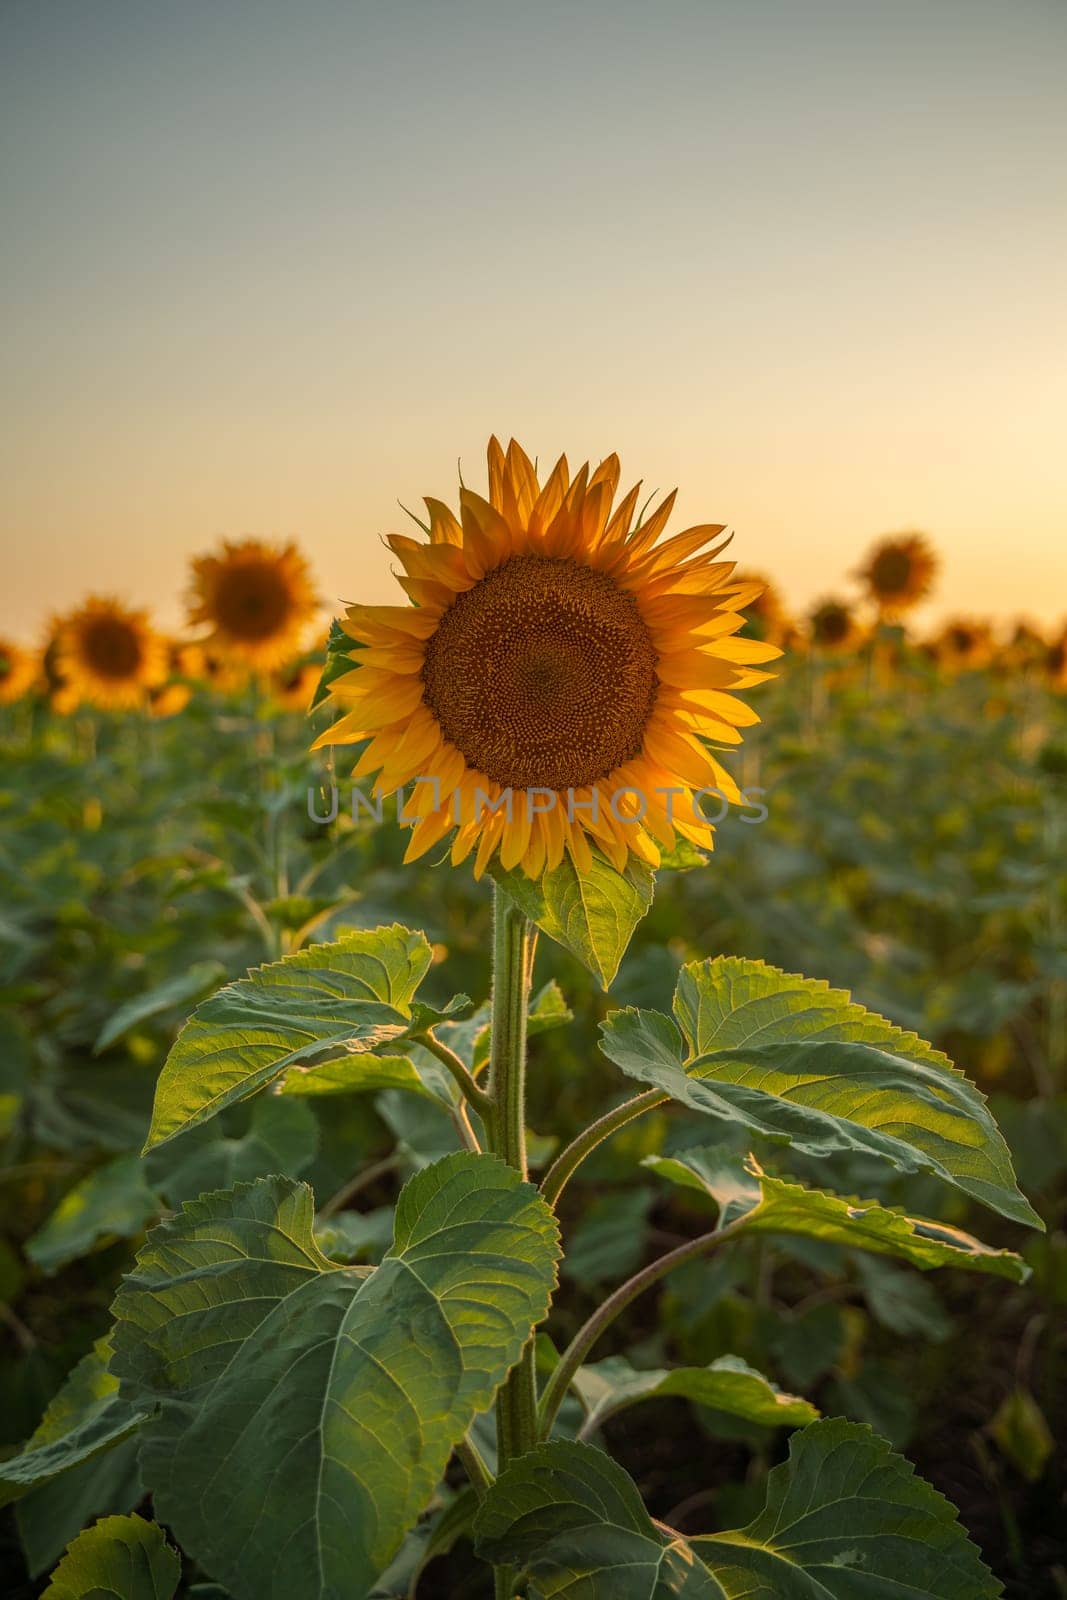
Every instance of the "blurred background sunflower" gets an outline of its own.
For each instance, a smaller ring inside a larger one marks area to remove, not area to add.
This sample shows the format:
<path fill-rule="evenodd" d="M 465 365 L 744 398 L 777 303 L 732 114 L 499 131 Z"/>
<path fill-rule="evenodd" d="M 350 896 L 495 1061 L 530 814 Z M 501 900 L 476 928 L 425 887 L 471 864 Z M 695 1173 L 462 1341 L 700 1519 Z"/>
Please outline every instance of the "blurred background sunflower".
<path fill-rule="evenodd" d="M 307 626 L 319 608 L 306 562 L 294 544 L 280 546 L 253 539 L 224 543 L 219 553 L 194 558 L 188 615 L 190 624 L 211 629 L 202 643 L 213 652 L 258 672 L 268 672 L 283 665 L 298 652 Z"/>
<path fill-rule="evenodd" d="M 20 699 L 32 686 L 37 676 L 38 664 L 32 653 L 6 639 L 0 639 L 0 705 L 10 704 Z"/>
<path fill-rule="evenodd" d="M 874 546 L 866 563 L 858 573 L 881 616 L 889 620 L 899 618 L 931 594 L 939 567 L 939 561 L 927 537 L 920 532 L 912 531 L 884 537 Z"/>
<path fill-rule="evenodd" d="M 976 670 L 989 664 L 995 653 L 995 643 L 989 623 L 967 618 L 955 618 L 946 623 L 934 640 L 937 661 L 942 668 L 950 673 Z"/>
<path fill-rule="evenodd" d="M 818 651 L 830 654 L 844 654 L 858 647 L 864 636 L 864 630 L 847 602 L 834 598 L 827 598 L 815 606 L 809 615 L 809 633 L 812 646 Z"/>
<path fill-rule="evenodd" d="M 92 596 L 60 625 L 56 641 L 56 666 L 61 677 L 78 696 L 105 710 L 132 709 L 143 702 L 148 689 L 165 681 L 167 669 L 166 641 L 151 628 L 145 611 L 128 608 L 114 598 Z"/>

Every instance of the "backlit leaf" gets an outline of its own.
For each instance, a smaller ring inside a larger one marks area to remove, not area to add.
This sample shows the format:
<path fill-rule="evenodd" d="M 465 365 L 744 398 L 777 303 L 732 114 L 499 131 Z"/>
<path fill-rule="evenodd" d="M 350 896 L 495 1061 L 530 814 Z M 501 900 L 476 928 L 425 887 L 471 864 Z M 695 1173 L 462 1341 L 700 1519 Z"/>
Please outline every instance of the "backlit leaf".
<path fill-rule="evenodd" d="M 628 1009 L 613 1012 L 602 1026 L 604 1052 L 628 1075 L 655 1086 L 690 1108 L 819 1157 L 847 1151 L 870 1154 L 906 1172 L 929 1172 L 1017 1222 L 1043 1226 L 1017 1187 L 1007 1147 L 979 1091 L 941 1053 L 819 981 L 787 975 L 756 961 L 722 958 L 684 966 L 674 995 L 675 1021 L 657 1012 Z"/>
<path fill-rule="evenodd" d="M 349 930 L 338 942 L 318 945 L 250 972 L 200 1005 L 180 1033 L 159 1078 L 147 1148 L 157 1145 L 267 1086 L 288 1069 L 369 1051 L 405 1033 L 415 990 L 431 963 L 431 950 L 424 936 L 395 925 L 371 930 Z"/>
<path fill-rule="evenodd" d="M 393 1246 L 378 1268 L 335 1266 L 312 1238 L 313 1200 L 307 1186 L 276 1178 L 201 1198 L 153 1231 L 116 1300 L 113 1367 L 133 1401 L 161 1408 L 146 1429 L 142 1468 L 158 1514 L 182 1543 L 239 1600 L 298 1594 L 305 1600 L 362 1600 L 427 1502 L 457 1439 L 488 1404 L 549 1304 L 558 1252 L 555 1220 L 535 1190 L 494 1157 L 462 1152 L 418 1173 L 399 1195 Z"/>

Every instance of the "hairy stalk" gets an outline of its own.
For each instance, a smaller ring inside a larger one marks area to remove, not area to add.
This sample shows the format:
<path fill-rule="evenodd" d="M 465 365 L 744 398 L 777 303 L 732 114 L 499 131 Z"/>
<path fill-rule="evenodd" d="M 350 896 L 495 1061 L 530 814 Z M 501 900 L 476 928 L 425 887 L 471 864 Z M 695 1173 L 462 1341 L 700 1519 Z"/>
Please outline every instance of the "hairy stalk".
<path fill-rule="evenodd" d="M 489 1089 L 491 1105 L 485 1117 L 489 1149 L 514 1167 L 525 1180 L 528 1175 L 525 1140 L 525 1079 L 527 1011 L 532 961 L 533 934 L 530 922 L 501 888 L 494 888 L 494 922 Z M 537 1432 L 537 1406 L 533 1338 L 501 1389 L 496 1402 L 499 1469 L 534 1446 Z M 509 1600 L 513 1590 L 513 1574 L 504 1566 L 495 1570 L 496 1600 Z"/>
<path fill-rule="evenodd" d="M 565 1350 L 545 1387 L 538 1414 L 538 1437 L 547 1438 L 560 1405 L 576 1373 L 603 1333 L 638 1296 L 677 1267 L 710 1253 L 742 1232 L 755 1213 L 750 1212 L 722 1228 L 718 1228 L 687 1242 L 645 1267 L 615 1290 L 588 1319 Z"/>
<path fill-rule="evenodd" d="M 436 1037 L 431 1029 L 417 1036 L 416 1042 L 420 1044 L 438 1059 L 450 1073 L 468 1102 L 485 1117 L 494 1107 L 491 1095 L 482 1089 L 458 1055 Z"/>
<path fill-rule="evenodd" d="M 666 1103 L 670 1097 L 658 1090 L 651 1089 L 630 1099 L 595 1121 L 573 1140 L 556 1158 L 545 1174 L 540 1185 L 543 1197 L 549 1205 L 554 1207 L 567 1183 L 582 1162 L 596 1148 L 619 1129 L 646 1112 Z"/>

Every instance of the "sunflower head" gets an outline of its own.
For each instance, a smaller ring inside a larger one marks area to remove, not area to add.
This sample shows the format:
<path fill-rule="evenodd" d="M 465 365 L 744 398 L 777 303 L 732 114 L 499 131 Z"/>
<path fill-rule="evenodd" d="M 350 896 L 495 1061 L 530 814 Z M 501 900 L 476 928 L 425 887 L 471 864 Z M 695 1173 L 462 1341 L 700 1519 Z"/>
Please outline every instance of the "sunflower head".
<path fill-rule="evenodd" d="M 760 586 L 735 578 L 732 563 L 716 561 L 721 525 L 701 525 L 660 543 L 675 495 L 637 522 L 638 487 L 616 501 L 620 472 L 617 456 L 572 474 L 562 457 L 542 484 L 530 459 L 514 440 L 505 452 L 494 438 L 488 448 L 488 498 L 461 487 L 459 517 L 438 499 L 426 499 L 428 543 L 395 534 L 387 541 L 404 569 L 399 581 L 412 605 L 350 606 L 341 625 L 354 644 L 351 670 L 332 678 L 329 697 L 343 716 L 318 742 L 319 746 L 369 741 L 353 772 L 357 780 L 376 774 L 375 790 L 384 796 L 418 779 L 406 814 L 416 819 L 406 857 L 414 860 L 451 832 L 454 864 L 474 851 L 477 876 L 492 858 L 535 879 L 569 853 L 578 872 L 590 870 L 594 846 L 621 871 L 631 854 L 655 866 L 677 833 L 710 848 L 713 828 L 692 800 L 692 790 L 714 789 L 735 802 L 740 792 L 714 751 L 740 743 L 739 728 L 759 719 L 730 692 L 768 677 L 756 667 L 782 653 L 774 646 L 737 635 Z"/>
<path fill-rule="evenodd" d="M 306 563 L 294 545 L 278 546 L 251 539 L 236 543 L 226 542 L 219 552 L 194 559 L 188 613 L 190 623 L 210 628 L 204 645 L 216 654 L 256 671 L 268 672 L 284 664 L 298 649 L 306 627 L 318 608 Z"/>
<path fill-rule="evenodd" d="M 150 627 L 145 611 L 130 609 L 111 597 L 91 597 L 62 623 L 57 634 L 55 664 L 59 678 L 81 698 L 103 709 L 126 710 L 142 703 L 147 689 L 161 683 L 166 677 L 166 644 Z"/>
<path fill-rule="evenodd" d="M 148 708 L 150 715 L 154 718 L 162 720 L 178 714 L 186 708 L 190 702 L 193 692 L 189 682 L 171 681 L 149 691 Z"/>
<path fill-rule="evenodd" d="M 814 649 L 827 654 L 845 654 L 857 648 L 863 637 L 863 631 L 847 602 L 829 597 L 818 603 L 812 610 L 809 617 L 810 638 Z"/>
<path fill-rule="evenodd" d="M 900 617 L 931 593 L 939 567 L 939 560 L 925 535 L 918 532 L 907 532 L 885 537 L 876 544 L 858 575 L 863 580 L 882 617 L 889 619 Z"/>
<path fill-rule="evenodd" d="M 37 658 L 31 653 L 9 640 L 0 638 L 0 705 L 11 704 L 18 700 L 31 689 L 37 677 L 39 664 Z"/>
<path fill-rule="evenodd" d="M 735 581 L 759 587 L 759 592 L 746 605 L 748 631 L 755 637 L 783 647 L 792 627 L 788 612 L 780 592 L 770 580 L 761 574 L 745 571 L 737 574 Z"/>
<path fill-rule="evenodd" d="M 977 670 L 989 664 L 994 655 L 995 645 L 991 629 L 985 622 L 963 617 L 952 619 L 944 625 L 936 640 L 938 663 L 949 672 Z"/>
<path fill-rule="evenodd" d="M 192 680 L 201 679 L 205 674 L 205 652 L 198 642 L 179 639 L 168 639 L 167 644 L 167 662 L 168 672 L 171 677 Z"/>
<path fill-rule="evenodd" d="M 1047 646 L 1044 662 L 1045 675 L 1050 687 L 1057 693 L 1067 692 L 1067 627 L 1057 638 Z"/>
<path fill-rule="evenodd" d="M 312 701 L 322 673 L 322 659 L 294 661 L 272 675 L 270 686 L 271 697 L 277 706 L 285 710 L 306 713 L 310 710 Z"/>

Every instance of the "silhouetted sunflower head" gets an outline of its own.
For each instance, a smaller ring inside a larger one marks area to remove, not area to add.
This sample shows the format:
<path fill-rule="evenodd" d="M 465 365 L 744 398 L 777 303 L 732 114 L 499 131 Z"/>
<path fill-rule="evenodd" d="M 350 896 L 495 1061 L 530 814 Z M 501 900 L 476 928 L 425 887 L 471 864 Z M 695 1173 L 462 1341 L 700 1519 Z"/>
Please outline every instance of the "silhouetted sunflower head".
<path fill-rule="evenodd" d="M 321 660 L 299 661 L 288 665 L 272 675 L 270 686 L 271 697 L 277 705 L 286 710 L 306 713 L 310 708 L 322 671 Z"/>
<path fill-rule="evenodd" d="M 142 703 L 147 689 L 161 683 L 166 675 L 166 646 L 164 640 L 150 628 L 145 611 L 128 608 L 113 598 L 93 596 L 62 622 L 57 635 L 55 666 L 61 680 L 81 698 L 103 709 L 131 709 Z"/>
<path fill-rule="evenodd" d="M 829 654 L 846 654 L 856 649 L 864 637 L 863 630 L 850 607 L 846 602 L 829 597 L 815 606 L 809 615 L 809 628 L 812 645 L 815 650 Z"/>
<path fill-rule="evenodd" d="M 569 853 L 578 871 L 589 871 L 594 844 L 620 871 L 631 854 L 653 865 L 679 834 L 710 848 L 713 828 L 690 802 L 693 790 L 714 789 L 736 802 L 740 791 L 712 750 L 739 744 L 739 729 L 759 718 L 730 692 L 767 677 L 755 667 L 780 655 L 777 647 L 736 635 L 761 586 L 736 579 L 732 563 L 716 561 L 721 525 L 699 525 L 660 543 L 675 497 L 669 494 L 646 520 L 635 523 L 638 487 L 614 504 L 621 470 L 616 455 L 573 476 L 562 457 L 542 484 L 530 459 L 514 440 L 505 452 L 493 438 L 488 449 L 489 498 L 461 487 L 459 518 L 437 499 L 426 499 L 428 543 L 395 534 L 387 541 L 405 569 L 399 581 L 414 605 L 349 607 L 341 626 L 356 644 L 352 670 L 331 681 L 330 698 L 344 714 L 318 745 L 370 741 L 353 771 L 357 779 L 377 774 L 376 791 L 386 795 L 419 778 L 407 813 L 417 819 L 405 859 L 415 859 L 451 832 L 453 863 L 474 852 L 477 876 L 492 857 L 535 878 Z"/>
<path fill-rule="evenodd" d="M 293 544 L 281 547 L 250 539 L 237 543 L 225 542 L 220 553 L 196 558 L 192 564 L 193 576 L 188 613 L 190 623 L 211 628 L 204 644 L 216 654 L 231 658 L 256 671 L 270 671 L 281 665 L 298 650 L 305 629 L 318 607 L 306 563 Z"/>
<path fill-rule="evenodd" d="M 967 618 L 956 618 L 946 622 L 936 639 L 938 663 L 949 672 L 977 670 L 988 665 L 993 658 L 995 647 L 992 631 L 986 622 Z"/>
<path fill-rule="evenodd" d="M 885 537 L 875 545 L 865 565 L 859 573 L 882 616 L 888 619 L 899 617 L 912 608 L 931 593 L 939 567 L 939 561 L 926 536 L 917 531 Z"/>

